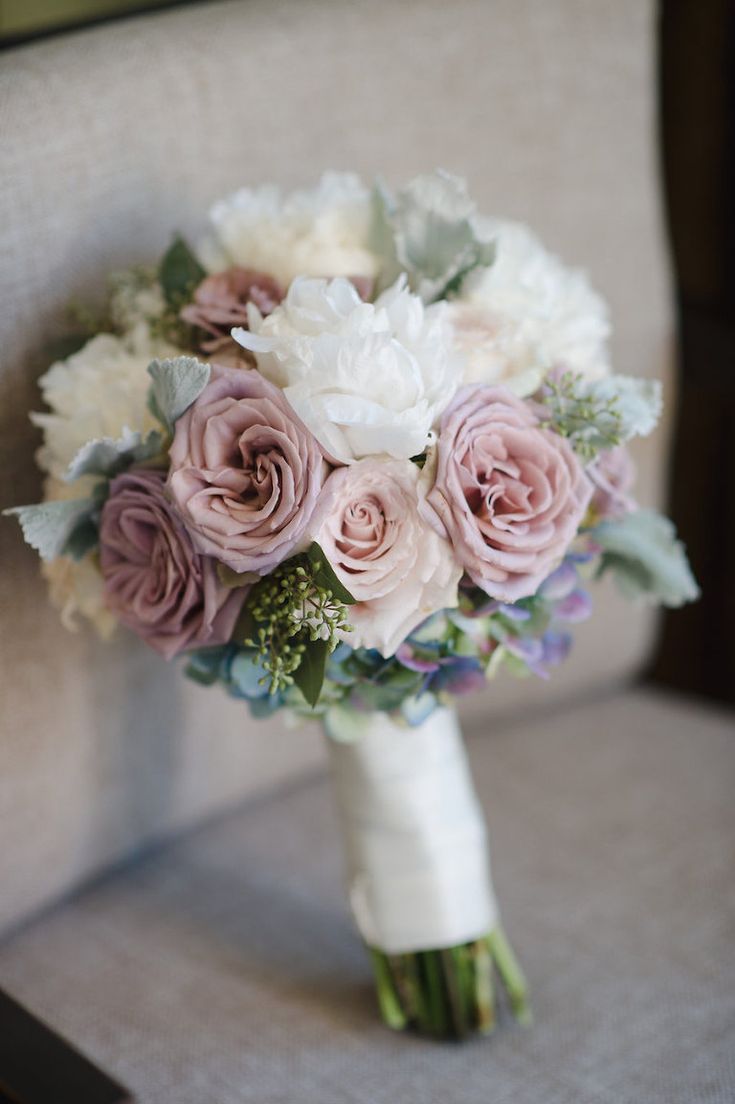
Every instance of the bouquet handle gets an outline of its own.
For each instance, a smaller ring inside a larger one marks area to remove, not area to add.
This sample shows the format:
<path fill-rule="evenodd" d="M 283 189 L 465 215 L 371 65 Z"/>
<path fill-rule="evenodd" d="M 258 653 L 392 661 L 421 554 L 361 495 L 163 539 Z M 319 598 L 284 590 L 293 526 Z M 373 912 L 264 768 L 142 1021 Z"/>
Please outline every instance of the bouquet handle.
<path fill-rule="evenodd" d="M 382 1015 L 387 1025 L 396 1029 L 415 1027 L 431 1035 L 460 1037 L 475 1031 L 488 1033 L 495 1024 L 495 966 L 518 1019 L 529 1018 L 525 981 L 501 927 L 491 879 L 485 823 L 473 783 L 455 710 L 441 707 L 415 728 L 399 724 L 384 713 L 351 714 L 348 739 L 341 739 L 339 720 L 331 717 L 328 726 L 332 773 L 345 839 L 351 908 L 358 929 L 370 951 Z"/>

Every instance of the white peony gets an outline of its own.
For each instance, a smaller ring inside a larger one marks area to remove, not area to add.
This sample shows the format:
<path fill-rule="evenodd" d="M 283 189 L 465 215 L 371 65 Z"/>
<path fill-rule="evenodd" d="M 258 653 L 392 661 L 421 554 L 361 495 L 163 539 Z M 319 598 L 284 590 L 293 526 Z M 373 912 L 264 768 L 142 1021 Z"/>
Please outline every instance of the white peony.
<path fill-rule="evenodd" d="M 337 460 L 344 462 L 371 455 L 386 454 L 399 460 L 421 453 L 429 442 L 431 429 L 458 386 L 459 376 L 444 304 L 425 307 L 419 297 L 407 291 L 403 277 L 372 304 L 363 302 L 351 283 L 343 277 L 328 281 L 301 277 L 294 281 L 284 302 L 265 319 L 250 305 L 250 330 L 236 329 L 231 334 L 241 345 L 255 353 L 260 372 L 284 390 L 289 402 L 321 443 Z"/>
<path fill-rule="evenodd" d="M 92 553 L 77 561 L 64 555 L 41 563 L 41 571 L 49 586 L 50 599 L 55 608 L 59 610 L 64 627 L 75 632 L 79 627 L 79 616 L 92 623 L 101 638 L 110 639 L 117 624 L 116 618 L 106 606 L 102 577 Z M 53 478 L 45 480 L 44 500 L 72 499 L 83 493 L 78 482 L 72 486 Z"/>
<path fill-rule="evenodd" d="M 100 334 L 91 339 L 82 349 L 65 360 L 54 363 L 39 382 L 43 397 L 51 412 L 31 414 L 32 422 L 43 430 L 44 442 L 37 456 L 40 467 L 57 479 L 62 479 L 71 461 L 82 446 L 95 438 L 120 436 L 124 428 L 146 432 L 158 425 L 146 406 L 150 379 L 146 370 L 153 357 L 162 353 L 161 345 L 150 346 L 137 334 L 133 343 L 110 334 Z"/>
<path fill-rule="evenodd" d="M 594 380 L 606 376 L 610 370 L 607 343 L 610 331 L 607 306 L 591 287 L 584 273 L 566 268 L 525 226 L 512 222 L 485 218 L 476 220 L 482 237 L 495 240 L 496 256 L 493 265 L 475 270 L 464 282 L 459 297 L 450 302 L 449 311 L 458 350 L 464 362 L 464 382 L 502 383 L 523 396 L 532 393 L 549 370 L 558 365 Z"/>
<path fill-rule="evenodd" d="M 80 616 L 93 625 L 102 639 L 110 639 L 117 625 L 116 619 L 105 605 L 103 580 L 91 556 L 87 555 L 79 561 L 63 556 L 48 562 L 42 562 L 41 571 L 48 584 L 51 603 L 60 613 L 61 621 L 65 628 L 71 631 L 78 631 Z"/>
<path fill-rule="evenodd" d="M 380 261 L 368 247 L 371 217 L 370 193 L 355 174 L 326 173 L 315 189 L 295 192 L 283 198 L 278 187 L 244 188 L 214 205 L 209 214 L 214 233 L 200 244 L 198 252 L 205 267 L 213 273 L 237 264 L 265 272 L 287 287 L 297 275 L 323 276 L 376 277 Z"/>

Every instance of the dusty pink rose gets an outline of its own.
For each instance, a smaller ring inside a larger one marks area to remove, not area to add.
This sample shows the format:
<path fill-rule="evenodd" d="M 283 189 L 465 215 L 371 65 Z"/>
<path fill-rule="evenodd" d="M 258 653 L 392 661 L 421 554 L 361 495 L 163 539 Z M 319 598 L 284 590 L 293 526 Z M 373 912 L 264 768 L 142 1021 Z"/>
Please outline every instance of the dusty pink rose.
<path fill-rule="evenodd" d="M 344 637 L 352 647 L 375 648 L 387 657 L 393 655 L 410 631 L 437 610 L 457 605 L 457 588 L 462 571 L 447 540 L 437 534 L 419 514 L 419 469 L 409 460 L 364 460 L 331 473 L 314 516 L 312 532 L 341 581 L 357 601 L 349 610 L 349 619 L 354 629 Z"/>
<path fill-rule="evenodd" d="M 199 284 L 194 293 L 193 300 L 180 311 L 180 318 L 203 332 L 200 348 L 202 352 L 212 354 L 233 346 L 241 357 L 242 351 L 230 337 L 231 328 L 248 326 L 247 306 L 250 302 L 256 305 L 262 315 L 267 315 L 281 302 L 285 293 L 277 281 L 267 274 L 256 270 L 236 266 L 207 277 Z"/>
<path fill-rule="evenodd" d="M 602 519 L 617 519 L 636 508 L 636 503 L 629 493 L 635 480 L 635 468 L 628 450 L 622 445 L 601 453 L 587 469 L 587 473 L 593 484 L 594 491 L 590 505 L 595 514 Z"/>
<path fill-rule="evenodd" d="M 541 428 L 528 405 L 505 388 L 474 384 L 461 390 L 442 416 L 437 451 L 435 481 L 425 500 L 445 529 L 464 568 L 475 584 L 495 599 L 510 602 L 531 595 L 561 559 L 574 536 L 586 510 L 593 488 L 567 441 L 551 431 Z"/>
<path fill-rule="evenodd" d="M 300 548 L 327 471 L 324 455 L 316 439 L 297 416 L 280 390 L 255 371 L 215 365 L 209 382 L 197 400 L 177 422 L 171 451 L 170 492 L 199 552 L 213 556 L 236 571 L 265 574 Z"/>
<path fill-rule="evenodd" d="M 165 473 L 157 470 L 138 470 L 125 473 L 114 479 L 102 512 L 100 530 L 100 563 L 107 606 L 122 622 L 169 660 L 189 648 L 226 643 L 231 635 L 246 592 L 241 588 L 227 590 L 219 581 L 214 560 L 197 554 L 187 532 L 165 494 Z"/>

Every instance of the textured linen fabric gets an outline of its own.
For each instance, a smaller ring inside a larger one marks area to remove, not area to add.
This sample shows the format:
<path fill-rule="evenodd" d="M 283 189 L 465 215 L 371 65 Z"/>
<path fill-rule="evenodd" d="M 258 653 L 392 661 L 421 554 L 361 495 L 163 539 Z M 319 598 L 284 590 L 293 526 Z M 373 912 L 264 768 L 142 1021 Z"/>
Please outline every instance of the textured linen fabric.
<path fill-rule="evenodd" d="M 48 339 L 60 335 L 67 301 L 96 301 L 108 271 L 157 258 L 175 230 L 197 235 L 210 202 L 239 185 L 275 181 L 286 187 L 309 184 L 327 167 L 382 174 L 395 184 L 438 164 L 466 176 L 483 210 L 526 220 L 570 263 L 588 268 L 611 305 L 615 324 L 614 353 L 618 371 L 667 376 L 672 334 L 655 152 L 654 7 L 652 0 L 554 0 L 369 0 L 246 0 L 196 5 L 110 24 L 5 52 L 0 69 L 0 464 L 2 505 L 35 501 L 41 485 L 31 457 L 39 441 L 25 414 L 40 403 L 35 383 Z M 69 637 L 48 605 L 35 554 L 24 546 L 15 522 L 0 522 L 0 692 L 3 732 L 0 742 L 0 929 L 133 848 L 316 762 L 319 740 L 251 722 L 244 708 L 190 685 L 134 641 L 101 648 L 89 632 Z M 638 668 L 650 641 L 652 619 L 602 590 L 594 622 L 581 628 L 574 657 L 549 685 L 500 681 L 467 708 L 474 717 L 553 700 L 626 676 Z M 642 502 L 657 498 L 666 432 L 639 450 Z"/>
<path fill-rule="evenodd" d="M 458 1047 L 391 1033 L 377 1021 L 368 962 L 344 907 L 339 829 L 327 780 L 312 779 L 270 799 L 261 799 L 104 880 L 0 945 L 0 983 L 132 1088 L 140 1104 L 421 1104 L 731 1104 L 735 1096 L 735 903 L 733 892 L 735 745 L 734 718 L 678 700 L 639 691 L 478 734 L 468 741 L 476 783 L 488 817 L 496 886 L 503 918 L 530 979 L 535 1022 L 527 1031 L 504 1019 L 493 1037 Z"/>

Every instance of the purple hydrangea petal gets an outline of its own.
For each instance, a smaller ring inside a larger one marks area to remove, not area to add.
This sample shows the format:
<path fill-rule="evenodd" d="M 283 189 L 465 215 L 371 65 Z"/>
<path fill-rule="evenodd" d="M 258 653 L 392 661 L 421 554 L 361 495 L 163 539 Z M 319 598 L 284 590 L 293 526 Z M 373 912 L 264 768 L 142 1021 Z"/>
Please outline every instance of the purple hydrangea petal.
<path fill-rule="evenodd" d="M 457 657 L 447 662 L 442 668 L 431 680 L 431 690 L 445 690 L 451 693 L 459 695 L 475 691 L 486 685 L 486 678 L 484 670 L 478 661 L 471 657 Z"/>
<path fill-rule="evenodd" d="M 550 601 L 558 601 L 567 597 L 577 586 L 578 578 L 576 569 L 570 558 L 566 558 L 559 567 L 546 578 L 539 588 L 537 593 L 542 597 Z"/>
<path fill-rule="evenodd" d="M 508 619 L 517 622 L 524 622 L 529 620 L 532 615 L 531 611 L 525 608 L 513 604 L 501 603 L 498 606 L 497 612 L 501 614 Z"/>
<path fill-rule="evenodd" d="M 560 620 L 571 623 L 579 623 L 590 617 L 592 610 L 592 603 L 589 593 L 581 589 L 577 589 L 555 606 L 554 616 Z"/>
<path fill-rule="evenodd" d="M 568 633 L 549 630 L 544 635 L 542 639 L 543 651 L 543 662 L 551 666 L 555 666 L 561 663 L 568 656 L 572 643 L 572 636 Z"/>
<path fill-rule="evenodd" d="M 417 656 L 409 644 L 404 642 L 398 649 L 395 654 L 396 658 L 404 667 L 417 672 L 423 672 L 432 673 L 439 670 L 439 662 L 423 658 Z"/>

